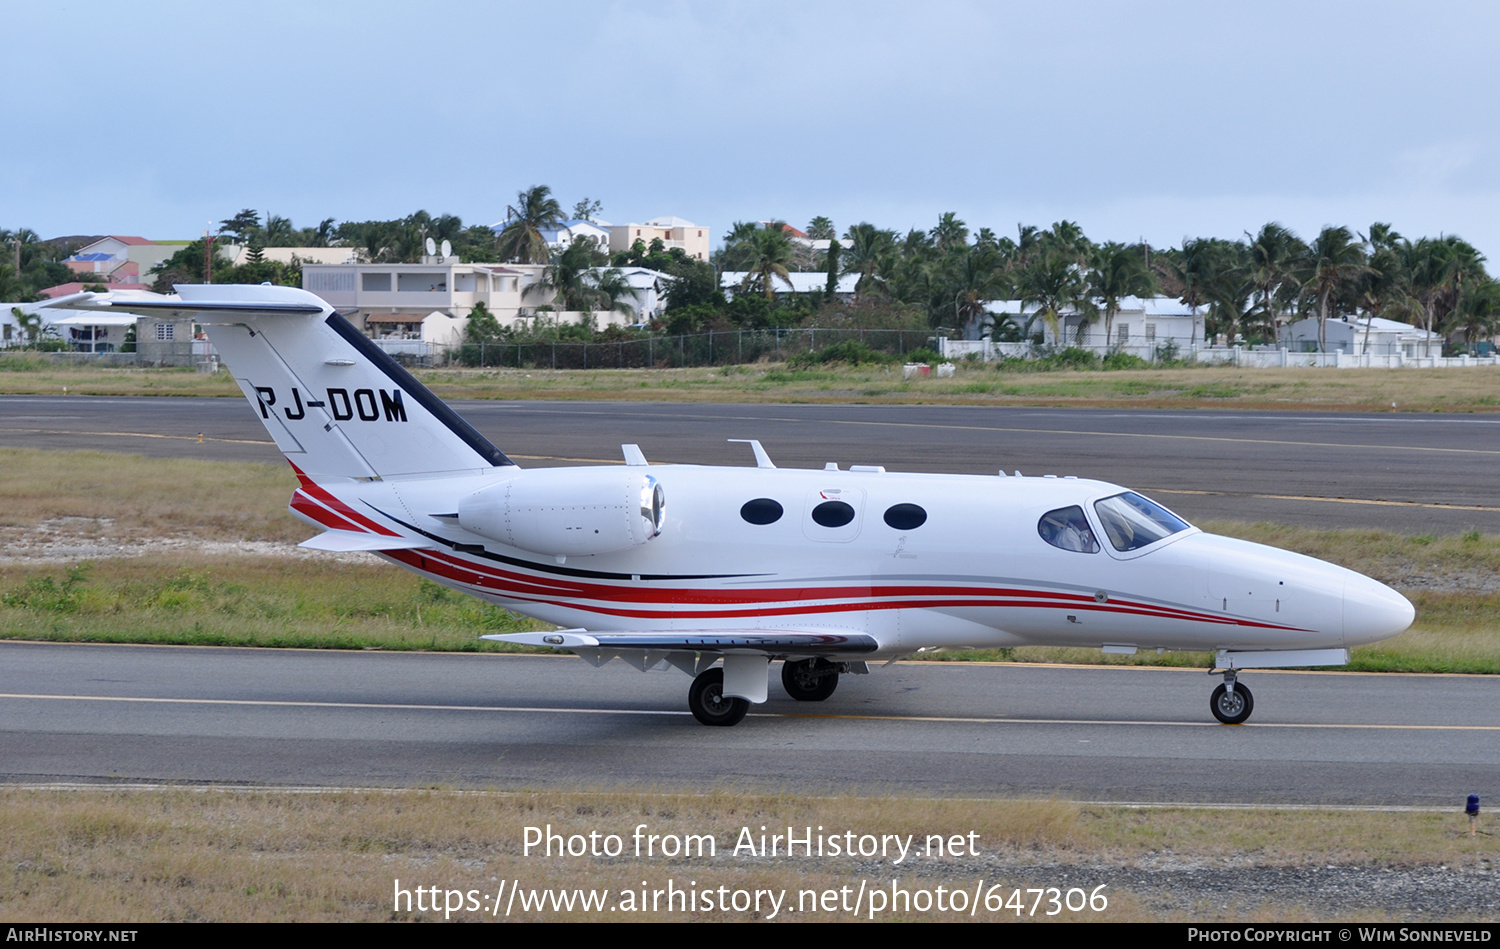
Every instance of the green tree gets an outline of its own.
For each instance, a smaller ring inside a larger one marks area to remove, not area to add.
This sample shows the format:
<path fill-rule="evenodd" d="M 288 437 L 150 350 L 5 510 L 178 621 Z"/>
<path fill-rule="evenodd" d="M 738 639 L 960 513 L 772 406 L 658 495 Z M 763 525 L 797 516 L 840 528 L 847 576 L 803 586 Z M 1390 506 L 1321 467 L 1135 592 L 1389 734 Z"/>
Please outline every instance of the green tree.
<path fill-rule="evenodd" d="M 597 200 L 591 200 L 586 196 L 575 204 L 572 210 L 572 220 L 581 220 L 593 222 L 595 217 L 602 212 L 602 203 Z"/>
<path fill-rule="evenodd" d="M 235 242 L 241 244 L 246 243 L 251 234 L 260 229 L 260 219 L 259 214 L 256 210 L 246 208 L 231 218 L 220 222 L 219 233 L 233 237 Z"/>
<path fill-rule="evenodd" d="M 1372 268 L 1368 266 L 1364 242 L 1356 241 L 1348 227 L 1324 227 L 1309 247 L 1308 257 L 1310 276 L 1304 281 L 1303 290 L 1315 299 L 1317 310 L 1319 352 L 1326 351 L 1326 321 L 1337 309 L 1341 301 L 1350 299 L 1356 281 L 1372 272 Z"/>
<path fill-rule="evenodd" d="M 789 265 L 793 258 L 793 245 L 779 221 L 753 231 L 748 243 L 750 258 L 747 275 L 742 285 L 742 290 L 747 290 L 754 286 L 761 288 L 767 300 L 774 299 L 774 287 L 773 280 L 779 278 L 790 288 L 791 284 Z"/>
<path fill-rule="evenodd" d="M 586 311 L 591 309 L 592 288 L 587 278 L 594 265 L 592 242 L 580 237 L 574 239 L 568 247 L 554 255 L 542 274 L 536 285 L 538 289 L 555 293 L 561 309 L 569 311 Z"/>
<path fill-rule="evenodd" d="M 496 318 L 482 301 L 476 303 L 470 312 L 465 327 L 465 342 L 473 344 L 492 343 L 502 338 L 504 334 L 501 326 Z"/>
<path fill-rule="evenodd" d="M 503 260 L 521 263 L 540 263 L 549 259 L 546 241 L 541 233 L 543 229 L 554 228 L 563 223 L 563 215 L 560 207 L 547 186 L 537 185 L 518 193 L 516 205 L 507 207 L 507 222 L 499 236 L 498 252 Z"/>
<path fill-rule="evenodd" d="M 1112 345 L 1112 324 L 1121 307 L 1121 301 L 1128 296 L 1147 297 L 1156 291 L 1156 280 L 1145 262 L 1144 248 L 1111 242 L 1100 246 L 1094 252 L 1087 278 L 1087 294 L 1104 315 L 1106 342 Z"/>
<path fill-rule="evenodd" d="M 1291 231 L 1276 222 L 1268 222 L 1254 235 L 1247 234 L 1250 277 L 1260 296 L 1260 308 L 1273 340 L 1278 333 L 1282 320 L 1283 304 L 1289 292 L 1301 289 L 1296 273 L 1299 262 L 1306 254 L 1307 248 Z"/>
<path fill-rule="evenodd" d="M 885 287 L 886 281 L 885 274 L 892 269 L 898 256 L 894 232 L 879 229 L 865 221 L 850 227 L 845 236 L 845 251 L 843 255 L 843 273 L 859 275 L 855 290 L 857 297 L 864 297 Z"/>
<path fill-rule="evenodd" d="M 1059 339 L 1063 336 L 1060 319 L 1063 310 L 1078 308 L 1081 301 L 1087 300 L 1087 287 L 1081 269 L 1071 259 L 1061 254 L 1044 255 L 1016 273 L 1016 289 L 1020 298 L 1022 314 L 1020 325 L 1023 335 L 1031 336 L 1036 321 L 1040 319 L 1053 331 L 1054 337 Z M 1034 307 L 1028 316 L 1025 311 Z"/>

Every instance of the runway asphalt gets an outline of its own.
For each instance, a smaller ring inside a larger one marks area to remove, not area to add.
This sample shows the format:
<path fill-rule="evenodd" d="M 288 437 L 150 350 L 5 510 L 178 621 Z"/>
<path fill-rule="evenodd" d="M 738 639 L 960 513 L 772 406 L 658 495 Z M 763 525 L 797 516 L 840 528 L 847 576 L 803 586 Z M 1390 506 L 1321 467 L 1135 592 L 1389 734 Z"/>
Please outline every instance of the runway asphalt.
<path fill-rule="evenodd" d="M 1019 470 L 1025 474 L 1069 474 L 1112 481 L 1152 495 L 1190 520 L 1219 519 L 1284 522 L 1320 528 L 1371 527 L 1411 534 L 1500 532 L 1500 419 L 1495 416 L 1001 408 L 936 406 L 760 405 L 468 401 L 453 403 L 460 414 L 523 466 L 619 462 L 621 442 L 637 443 L 653 463 L 753 464 L 748 446 L 726 443 L 729 438 L 760 438 L 776 464 L 788 468 L 881 463 L 891 470 L 978 473 Z M 0 446 L 98 449 L 167 457 L 193 457 L 273 463 L 282 461 L 250 408 L 240 399 L 2 397 L 0 401 Z"/>
<path fill-rule="evenodd" d="M 770 701 L 731 730 L 700 727 L 684 709 L 689 678 L 677 672 L 641 673 L 618 662 L 597 670 L 572 657 L 379 653 L 0 643 L 0 781 L 163 781 L 338 786 L 447 786 L 500 788 L 758 789 L 776 792 L 1002 796 L 1055 794 L 1082 800 L 1456 806 L 1468 792 L 1493 796 L 1500 767 L 1500 727 L 1492 714 L 1494 683 L 1482 677 L 1250 672 L 1241 679 L 1256 692 L 1256 717 L 1246 726 L 1218 726 L 1208 715 L 1207 697 L 1216 680 L 1195 670 L 906 663 L 842 680 L 832 699 L 815 705 L 793 702 L 774 684 Z"/>

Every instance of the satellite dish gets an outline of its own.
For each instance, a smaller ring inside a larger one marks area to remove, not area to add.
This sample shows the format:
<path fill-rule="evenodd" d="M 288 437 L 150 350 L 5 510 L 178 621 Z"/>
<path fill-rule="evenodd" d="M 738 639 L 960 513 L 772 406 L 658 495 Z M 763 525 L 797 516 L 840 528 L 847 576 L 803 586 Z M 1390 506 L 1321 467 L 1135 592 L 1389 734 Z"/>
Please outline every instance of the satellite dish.
<path fill-rule="evenodd" d="M 444 258 L 451 256 L 452 249 L 450 241 L 446 240 L 442 240 L 441 249 L 441 256 Z"/>
<path fill-rule="evenodd" d="M 426 251 L 428 256 L 435 256 L 437 252 L 436 242 L 431 238 L 427 238 L 425 244 Z"/>

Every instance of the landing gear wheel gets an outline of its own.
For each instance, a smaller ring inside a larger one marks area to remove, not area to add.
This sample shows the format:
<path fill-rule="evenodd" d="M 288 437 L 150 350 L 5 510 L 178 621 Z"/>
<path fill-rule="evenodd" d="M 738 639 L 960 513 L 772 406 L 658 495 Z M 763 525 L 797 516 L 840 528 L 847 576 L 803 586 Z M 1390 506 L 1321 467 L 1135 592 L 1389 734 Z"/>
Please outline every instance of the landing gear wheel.
<path fill-rule="evenodd" d="M 823 701 L 830 697 L 837 688 L 839 676 L 838 668 L 832 663 L 824 659 L 810 659 L 798 661 L 787 661 L 783 663 L 781 675 L 783 687 L 792 698 L 799 701 Z"/>
<path fill-rule="evenodd" d="M 703 725 L 728 727 L 738 724 L 747 714 L 750 704 L 746 699 L 726 697 L 723 693 L 723 668 L 712 668 L 698 675 L 690 688 L 688 700 L 690 709 L 694 717 Z"/>
<path fill-rule="evenodd" d="M 1234 691 L 1230 692 L 1225 684 L 1220 684 L 1212 693 L 1210 703 L 1212 713 L 1222 724 L 1235 725 L 1245 722 L 1251 715 L 1254 705 L 1252 693 L 1241 683 L 1236 683 Z"/>

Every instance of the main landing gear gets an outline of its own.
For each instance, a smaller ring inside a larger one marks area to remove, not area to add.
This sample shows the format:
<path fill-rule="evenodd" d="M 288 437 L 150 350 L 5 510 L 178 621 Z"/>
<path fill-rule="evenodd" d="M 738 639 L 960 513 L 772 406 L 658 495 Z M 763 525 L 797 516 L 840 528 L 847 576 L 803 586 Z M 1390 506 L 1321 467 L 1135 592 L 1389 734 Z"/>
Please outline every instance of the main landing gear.
<path fill-rule="evenodd" d="M 1254 705 L 1252 693 L 1243 685 L 1236 682 L 1236 671 L 1232 668 L 1222 672 L 1224 682 L 1213 691 L 1210 701 L 1211 712 L 1222 724 L 1237 725 L 1246 721 L 1252 713 Z"/>
<path fill-rule="evenodd" d="M 722 668 L 716 667 L 704 671 L 695 678 L 689 692 L 688 703 L 693 716 L 703 725 L 728 727 L 738 724 L 748 713 L 750 703 L 746 699 L 727 697 L 723 694 L 724 673 Z"/>
<path fill-rule="evenodd" d="M 781 676 L 783 687 L 792 698 L 798 701 L 823 701 L 830 697 L 837 688 L 840 670 L 838 665 L 822 658 L 814 658 L 797 661 L 787 661 L 783 663 Z"/>
<path fill-rule="evenodd" d="M 688 704 L 695 719 L 703 725 L 726 727 L 738 724 L 747 714 L 751 703 L 745 698 L 724 696 L 724 668 L 715 666 L 697 675 L 689 691 Z M 818 658 L 783 662 L 781 682 L 791 698 L 800 701 L 824 701 L 835 692 L 841 672 L 849 671 L 850 666 Z"/>

